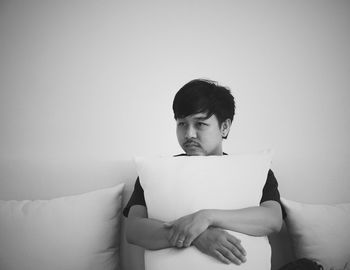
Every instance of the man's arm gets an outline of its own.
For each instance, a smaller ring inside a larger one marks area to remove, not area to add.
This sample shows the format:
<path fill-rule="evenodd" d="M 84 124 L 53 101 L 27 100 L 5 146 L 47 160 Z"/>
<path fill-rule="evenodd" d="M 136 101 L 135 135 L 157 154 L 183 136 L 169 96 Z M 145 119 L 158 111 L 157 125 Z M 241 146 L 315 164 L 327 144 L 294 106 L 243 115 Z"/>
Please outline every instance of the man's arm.
<path fill-rule="evenodd" d="M 189 246 L 206 228 L 206 227 L 213 226 L 254 236 L 265 236 L 280 230 L 282 225 L 282 215 L 281 208 L 278 202 L 274 201 L 265 201 L 259 206 L 240 209 L 228 210 L 206 209 L 181 218 L 167 224 L 167 228 L 170 228 L 170 233 L 171 235 L 170 242 L 175 243 L 179 240 L 183 240 L 183 246 Z"/>
<path fill-rule="evenodd" d="M 126 238 L 129 243 L 151 250 L 155 250 L 167 248 L 172 246 L 168 240 L 169 238 L 169 229 L 164 226 L 164 222 L 157 220 L 148 218 L 147 211 L 146 207 L 141 205 L 134 205 L 130 210 L 126 223 Z"/>
<path fill-rule="evenodd" d="M 128 257 L 124 259 L 128 262 L 123 264 L 129 268 L 124 268 L 130 270 L 145 270 L 145 262 L 144 257 L 145 249 L 136 245 L 134 245 L 130 244 L 128 247 L 126 257 Z"/>
<path fill-rule="evenodd" d="M 274 201 L 265 201 L 259 206 L 240 209 L 234 210 L 203 210 L 207 212 L 207 216 L 211 225 L 225 229 L 242 233 L 253 236 L 266 236 L 274 232 L 280 231 L 282 224 L 282 215 L 281 208 L 278 202 Z"/>
<path fill-rule="evenodd" d="M 171 247 L 175 247 L 169 241 L 170 237 L 169 233 L 170 229 L 165 227 L 162 221 L 147 218 L 147 211 L 146 207 L 139 205 L 135 205 L 130 210 L 126 225 L 126 238 L 129 243 L 140 247 L 137 254 L 140 254 L 141 248 L 152 250 L 157 250 Z M 245 262 L 246 253 L 241 244 L 240 240 L 222 230 L 213 228 L 209 228 L 202 233 L 202 234 L 198 236 L 194 245 L 198 249 L 202 252 L 217 259 L 222 262 L 240 264 Z"/>

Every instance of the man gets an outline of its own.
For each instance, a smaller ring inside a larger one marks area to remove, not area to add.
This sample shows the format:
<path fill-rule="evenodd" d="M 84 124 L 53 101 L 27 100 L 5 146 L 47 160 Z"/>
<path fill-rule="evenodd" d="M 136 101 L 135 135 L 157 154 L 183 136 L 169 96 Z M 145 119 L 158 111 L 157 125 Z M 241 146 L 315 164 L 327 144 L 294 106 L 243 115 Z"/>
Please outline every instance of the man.
<path fill-rule="evenodd" d="M 270 169 L 263 191 L 260 205 L 243 209 L 221 210 L 205 209 L 180 218 L 172 222 L 166 223 L 160 220 L 149 219 L 147 215 L 147 209 L 142 188 L 139 179 L 136 180 L 134 191 L 124 211 L 124 215 L 128 217 L 126 225 L 126 235 L 128 242 L 144 249 L 156 250 L 166 248 L 186 248 L 192 245 L 204 253 L 215 258 L 224 263 L 233 263 L 238 265 L 246 261 L 246 252 L 238 239 L 223 230 L 229 230 L 256 236 L 265 236 L 280 230 L 284 213 L 280 200 L 277 181 Z M 206 80 L 193 80 L 182 87 L 175 96 L 173 103 L 174 117 L 177 123 L 176 133 L 179 143 L 186 155 L 193 156 L 225 155 L 222 148 L 223 139 L 227 138 L 235 112 L 235 102 L 230 90 L 219 85 L 215 82 Z"/>

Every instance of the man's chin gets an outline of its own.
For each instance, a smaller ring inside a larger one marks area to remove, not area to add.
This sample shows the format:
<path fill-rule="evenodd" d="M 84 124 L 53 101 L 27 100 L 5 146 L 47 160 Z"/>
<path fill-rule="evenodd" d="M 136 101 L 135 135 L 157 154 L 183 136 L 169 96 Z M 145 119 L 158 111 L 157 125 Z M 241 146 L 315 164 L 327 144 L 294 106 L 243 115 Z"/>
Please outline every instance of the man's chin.
<path fill-rule="evenodd" d="M 191 156 L 205 156 L 206 154 L 202 151 L 199 150 L 201 149 L 185 149 L 186 155 Z"/>

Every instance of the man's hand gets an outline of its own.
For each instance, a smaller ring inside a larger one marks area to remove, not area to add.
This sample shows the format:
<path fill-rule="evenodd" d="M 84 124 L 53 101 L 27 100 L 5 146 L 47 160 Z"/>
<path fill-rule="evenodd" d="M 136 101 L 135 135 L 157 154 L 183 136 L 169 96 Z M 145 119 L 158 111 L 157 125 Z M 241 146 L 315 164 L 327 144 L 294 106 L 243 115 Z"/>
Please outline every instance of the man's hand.
<path fill-rule="evenodd" d="M 237 238 L 222 229 L 210 227 L 205 231 L 193 241 L 193 245 L 199 250 L 204 253 L 215 258 L 220 261 L 227 264 L 233 263 L 237 265 L 246 262 L 246 252 L 241 245 L 241 241 Z"/>
<path fill-rule="evenodd" d="M 209 220 L 205 213 L 205 210 L 201 210 L 194 213 L 180 218 L 172 222 L 164 223 L 165 227 L 170 229 L 169 234 L 169 242 L 172 246 L 180 248 L 185 247 L 189 247 L 196 238 L 210 226 Z"/>

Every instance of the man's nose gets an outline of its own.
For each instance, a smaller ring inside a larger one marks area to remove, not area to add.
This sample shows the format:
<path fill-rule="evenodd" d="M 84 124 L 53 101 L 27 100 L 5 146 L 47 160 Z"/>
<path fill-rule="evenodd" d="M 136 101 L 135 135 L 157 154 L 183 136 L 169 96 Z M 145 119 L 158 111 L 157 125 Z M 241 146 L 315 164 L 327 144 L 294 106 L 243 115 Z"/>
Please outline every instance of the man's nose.
<path fill-rule="evenodd" d="M 185 138 L 188 139 L 192 138 L 196 138 L 196 131 L 194 127 L 190 125 L 189 125 L 186 130 Z"/>

